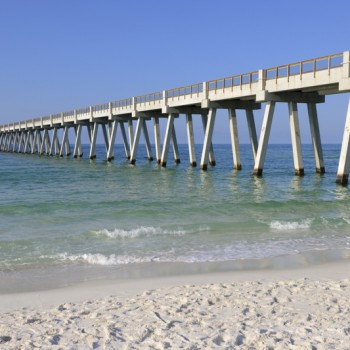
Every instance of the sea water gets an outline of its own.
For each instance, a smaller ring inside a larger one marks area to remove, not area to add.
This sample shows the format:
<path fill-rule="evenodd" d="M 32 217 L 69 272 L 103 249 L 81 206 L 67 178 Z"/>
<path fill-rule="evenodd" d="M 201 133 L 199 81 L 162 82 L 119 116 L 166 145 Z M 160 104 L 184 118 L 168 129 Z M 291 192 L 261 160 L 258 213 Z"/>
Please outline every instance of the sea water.
<path fill-rule="evenodd" d="M 176 166 L 170 153 L 166 169 L 147 160 L 145 147 L 140 145 L 136 165 L 130 165 L 126 159 L 121 145 L 116 145 L 116 159 L 109 163 L 105 161 L 105 148 L 101 144 L 97 149 L 97 158 L 91 162 L 87 157 L 88 147 L 84 145 L 84 157 L 76 159 L 0 152 L 0 282 L 0 293 L 62 286 L 85 280 L 108 278 L 134 278 L 184 273 L 194 273 L 232 269 L 271 268 L 306 265 L 350 258 L 350 189 L 335 185 L 340 145 L 324 145 L 326 175 L 316 174 L 312 145 L 303 145 L 305 177 L 295 177 L 291 145 L 269 145 L 262 179 L 252 175 L 253 163 L 250 145 L 241 145 L 242 171 L 233 170 L 231 145 L 214 145 L 217 165 L 205 171 L 189 166 L 187 145 L 180 145 L 181 163 Z M 199 159 L 201 147 L 196 149 Z"/>

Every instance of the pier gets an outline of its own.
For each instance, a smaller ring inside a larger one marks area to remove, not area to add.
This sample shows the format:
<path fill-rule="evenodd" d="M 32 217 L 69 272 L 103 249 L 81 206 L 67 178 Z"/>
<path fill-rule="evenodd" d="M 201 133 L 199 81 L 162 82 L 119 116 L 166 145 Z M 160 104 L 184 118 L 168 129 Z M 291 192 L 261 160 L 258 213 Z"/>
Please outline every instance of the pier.
<path fill-rule="evenodd" d="M 238 170 L 242 169 L 236 111 L 240 109 L 245 111 L 254 162 L 254 175 L 262 176 L 271 127 L 276 103 L 284 103 L 288 105 L 295 175 L 304 176 L 304 167 L 302 154 L 298 110 L 298 104 L 303 103 L 307 105 L 312 141 L 315 158 L 315 168 L 317 173 L 325 173 L 325 168 L 317 112 L 317 104 L 325 102 L 326 95 L 350 92 L 350 50 L 342 53 L 312 59 L 228 77 L 101 104 L 22 121 L 0 126 L 0 151 L 46 155 L 82 157 L 82 131 L 87 132 L 90 141 L 89 158 L 93 160 L 96 156 L 96 142 L 98 133 L 102 131 L 106 152 L 106 159 L 111 162 L 114 158 L 114 150 L 117 128 L 120 127 L 126 158 L 135 165 L 141 132 L 144 136 L 148 158 L 151 162 L 154 157 L 161 167 L 167 167 L 170 144 L 172 145 L 175 163 L 179 163 L 180 159 L 174 122 L 180 115 L 185 116 L 186 120 L 190 166 L 198 166 L 195 151 L 195 132 L 192 121 L 192 115 L 199 115 L 204 129 L 204 139 L 200 162 L 200 168 L 204 170 L 216 164 L 212 141 L 217 109 L 226 109 L 228 113 L 228 125 L 230 130 L 232 149 L 233 167 Z M 338 184 L 347 185 L 350 167 L 350 103 L 349 101 L 336 180 Z M 255 127 L 254 110 L 264 108 L 264 115 L 259 138 Z M 167 122 L 165 133 L 162 142 L 159 124 L 160 118 L 165 118 Z M 75 134 L 74 147 L 72 150 L 69 138 L 69 128 L 74 128 Z M 148 129 L 150 122 L 154 130 L 154 150 L 151 144 Z M 63 132 L 62 139 L 58 138 L 60 128 Z M 136 121 L 135 131 L 132 122 Z"/>

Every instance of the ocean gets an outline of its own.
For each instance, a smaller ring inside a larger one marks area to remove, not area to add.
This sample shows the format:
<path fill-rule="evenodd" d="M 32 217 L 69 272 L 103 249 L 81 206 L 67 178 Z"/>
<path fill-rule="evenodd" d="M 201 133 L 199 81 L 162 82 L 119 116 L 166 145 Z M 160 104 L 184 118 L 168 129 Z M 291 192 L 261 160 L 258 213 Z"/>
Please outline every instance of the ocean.
<path fill-rule="evenodd" d="M 144 145 L 140 145 L 136 165 L 132 166 L 125 158 L 122 145 L 116 145 L 116 158 L 112 163 L 105 162 L 105 149 L 103 145 L 97 146 L 97 158 L 91 161 L 87 158 L 89 146 L 85 145 L 83 158 L 79 159 L 5 153 L 0 152 L 0 293 L 8 293 L 61 287 L 84 281 L 133 278 L 216 271 L 299 267 L 350 258 L 350 203 L 349 188 L 335 185 L 340 145 L 324 145 L 326 175 L 316 174 L 312 146 L 303 144 L 305 177 L 295 177 L 291 145 L 269 145 L 262 179 L 252 175 L 253 163 L 250 145 L 241 145 L 242 171 L 233 171 L 231 145 L 214 145 L 217 166 L 204 171 L 190 167 L 187 145 L 180 145 L 181 163 L 174 165 L 170 151 L 167 168 L 162 168 L 154 161 L 148 162 Z M 197 162 L 199 163 L 201 147 L 197 147 Z"/>

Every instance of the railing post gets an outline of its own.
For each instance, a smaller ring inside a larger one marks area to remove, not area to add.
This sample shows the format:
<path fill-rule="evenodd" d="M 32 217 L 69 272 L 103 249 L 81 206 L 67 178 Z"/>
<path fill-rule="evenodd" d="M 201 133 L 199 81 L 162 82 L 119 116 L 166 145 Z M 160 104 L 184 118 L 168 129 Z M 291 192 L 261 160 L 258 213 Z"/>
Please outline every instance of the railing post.
<path fill-rule="evenodd" d="M 162 102 L 162 106 L 165 106 L 163 107 L 167 106 L 168 100 L 168 94 L 166 90 L 163 90 L 162 94 L 163 96 Z"/>
<path fill-rule="evenodd" d="M 90 118 L 90 122 L 93 122 L 93 107 L 91 106 L 89 106 Z"/>
<path fill-rule="evenodd" d="M 346 78 L 350 77 L 350 51 L 345 51 L 343 54 L 343 77 Z"/>
<path fill-rule="evenodd" d="M 266 80 L 266 70 L 260 69 L 258 72 L 258 86 L 259 90 L 265 90 Z"/>

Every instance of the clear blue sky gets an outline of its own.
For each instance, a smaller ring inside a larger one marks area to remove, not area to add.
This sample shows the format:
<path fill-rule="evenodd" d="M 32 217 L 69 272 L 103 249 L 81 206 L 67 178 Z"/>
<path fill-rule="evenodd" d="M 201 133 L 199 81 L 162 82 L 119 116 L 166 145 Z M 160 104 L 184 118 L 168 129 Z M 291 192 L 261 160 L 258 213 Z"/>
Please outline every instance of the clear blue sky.
<path fill-rule="evenodd" d="M 179 0 L 175 1 L 153 0 L 144 1 L 90 0 L 0 0 L 0 103 L 0 124 L 36 117 L 161 90 L 306 59 L 350 50 L 349 29 L 350 1 L 342 0 L 245 1 L 233 0 Z M 340 143 L 349 95 L 343 95 L 326 97 L 326 104 L 318 106 L 322 140 L 326 143 Z M 270 142 L 283 143 L 290 141 L 287 105 L 277 106 Z M 229 142 L 227 112 L 220 111 L 214 131 L 214 142 Z M 306 109 L 301 105 L 300 113 L 303 143 L 310 143 Z M 243 114 L 239 113 L 240 140 L 243 144 L 248 142 L 247 128 Z M 177 121 L 179 142 L 185 142 L 184 116 Z M 256 114 L 258 130 L 262 119 L 262 112 Z"/>

